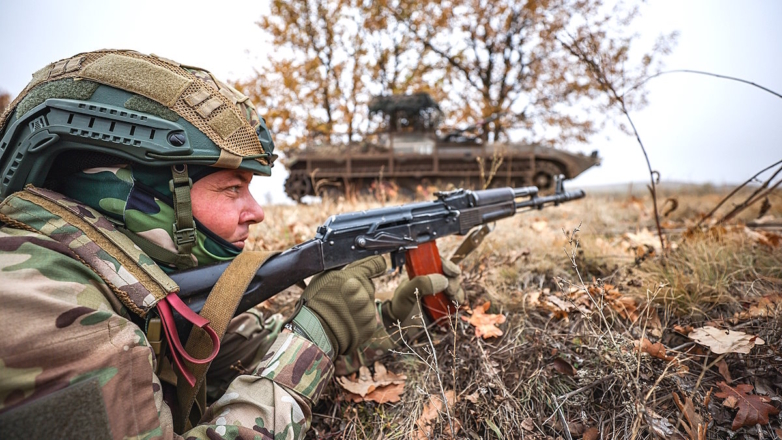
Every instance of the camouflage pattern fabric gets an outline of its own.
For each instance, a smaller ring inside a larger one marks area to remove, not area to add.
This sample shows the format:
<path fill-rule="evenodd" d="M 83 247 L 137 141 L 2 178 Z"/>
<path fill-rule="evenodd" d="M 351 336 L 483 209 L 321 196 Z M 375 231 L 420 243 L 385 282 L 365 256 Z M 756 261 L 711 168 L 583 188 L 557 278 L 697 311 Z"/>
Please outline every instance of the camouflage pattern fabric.
<path fill-rule="evenodd" d="M 95 168 L 85 170 L 72 175 L 66 180 L 58 185 L 57 189 L 64 194 L 79 200 L 115 221 L 124 223 L 124 227 L 146 240 L 172 252 L 177 253 L 177 247 L 174 241 L 172 225 L 175 221 L 175 213 L 172 207 L 171 194 L 168 183 L 172 176 L 168 170 L 138 165 Z M 241 250 L 213 234 L 198 223 L 196 218 L 197 241 L 192 250 L 192 258 L 199 265 L 203 265 L 232 260 Z M 191 167 L 191 174 L 205 172 L 197 167 Z M 176 268 L 160 264 L 163 269 L 170 271 Z"/>
<path fill-rule="evenodd" d="M 135 313 L 143 316 L 161 299 L 169 293 L 179 291 L 178 286 L 160 270 L 157 265 L 123 234 L 117 231 L 112 223 L 95 211 L 61 195 L 48 190 L 28 186 L 25 190 L 7 197 L 0 206 L 0 220 L 20 223 L 27 229 L 40 232 L 49 236 L 66 247 L 73 257 L 81 260 L 94 270 L 110 287 L 121 302 Z M 86 235 L 85 227 L 98 232 L 115 246 L 120 249 L 135 267 L 130 271 L 116 258 L 110 255 Z M 61 217 L 39 205 L 47 203 L 58 209 L 62 208 L 84 222 L 79 226 L 69 223 Z M 144 286 L 134 274 L 136 268 L 141 269 L 150 278 L 156 282 L 156 289 L 153 293 Z"/>
<path fill-rule="evenodd" d="M 153 439 L 157 438 L 228 439 L 244 438 L 279 439 L 300 438 L 310 425 L 312 404 L 332 374 L 333 366 L 323 352 L 310 342 L 286 332 L 278 336 L 272 345 L 273 353 L 262 360 L 253 372 L 243 371 L 230 382 L 225 393 L 208 408 L 200 424 L 181 436 L 174 434 L 171 409 L 164 399 L 163 387 L 155 373 L 157 361 L 142 330 L 127 318 L 128 312 L 105 281 L 76 256 L 63 232 L 70 226 L 41 222 L 42 232 L 31 230 L 23 222 L 47 217 L 40 208 L 28 207 L 22 212 L 9 213 L 0 229 L 0 296 L 0 331 L 3 335 L 3 343 L 0 347 L 0 414 L 52 393 L 97 378 L 113 438 Z M 117 267 L 109 258 L 103 262 L 106 266 Z M 42 414 L 41 417 L 56 417 L 56 414 Z M 85 438 L 91 427 L 85 426 Z"/>

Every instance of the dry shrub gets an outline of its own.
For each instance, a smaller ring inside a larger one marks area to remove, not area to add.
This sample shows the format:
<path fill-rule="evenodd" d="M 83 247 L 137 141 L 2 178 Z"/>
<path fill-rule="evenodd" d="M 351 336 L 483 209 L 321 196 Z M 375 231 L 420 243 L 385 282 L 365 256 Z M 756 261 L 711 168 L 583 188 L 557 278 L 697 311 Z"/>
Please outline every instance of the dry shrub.
<path fill-rule="evenodd" d="M 645 285 L 663 284 L 661 301 L 672 306 L 677 313 L 685 315 L 692 314 L 704 319 L 715 306 L 733 314 L 741 300 L 748 296 L 761 296 L 779 289 L 782 278 L 782 254 L 779 249 L 761 245 L 749 239 L 743 228 L 719 233 L 697 233 L 680 242 L 676 250 L 670 253 L 666 259 L 654 259 L 645 263 L 638 272 L 642 276 Z"/>

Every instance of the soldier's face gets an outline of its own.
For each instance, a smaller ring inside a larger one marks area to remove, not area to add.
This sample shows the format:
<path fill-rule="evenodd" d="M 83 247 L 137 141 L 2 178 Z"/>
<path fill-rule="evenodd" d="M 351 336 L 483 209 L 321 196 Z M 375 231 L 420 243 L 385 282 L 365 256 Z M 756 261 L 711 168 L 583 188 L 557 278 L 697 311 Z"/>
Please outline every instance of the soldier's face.
<path fill-rule="evenodd" d="M 191 189 L 191 195 L 193 216 L 208 229 L 240 249 L 244 247 L 244 241 L 248 238 L 250 225 L 261 222 L 264 218 L 264 213 L 262 209 L 249 192 L 249 184 L 253 176 L 251 172 L 240 170 L 223 170 L 211 174 L 197 181 Z"/>

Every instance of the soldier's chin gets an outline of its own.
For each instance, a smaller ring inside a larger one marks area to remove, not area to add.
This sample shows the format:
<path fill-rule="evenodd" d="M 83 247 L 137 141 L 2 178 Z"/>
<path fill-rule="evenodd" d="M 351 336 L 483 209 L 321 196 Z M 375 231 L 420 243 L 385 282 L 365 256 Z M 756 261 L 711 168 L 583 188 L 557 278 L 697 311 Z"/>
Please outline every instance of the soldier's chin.
<path fill-rule="evenodd" d="M 243 249 L 245 245 L 245 241 L 243 240 L 239 241 L 237 241 L 232 243 L 234 246 L 240 249 Z"/>

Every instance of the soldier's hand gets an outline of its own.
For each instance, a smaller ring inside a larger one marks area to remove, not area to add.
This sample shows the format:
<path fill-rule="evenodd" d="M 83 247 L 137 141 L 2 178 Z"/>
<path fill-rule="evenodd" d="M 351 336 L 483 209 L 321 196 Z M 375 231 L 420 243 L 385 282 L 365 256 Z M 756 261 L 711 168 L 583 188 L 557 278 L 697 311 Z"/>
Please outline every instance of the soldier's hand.
<path fill-rule="evenodd" d="M 328 271 L 315 276 L 304 291 L 300 299 L 302 306 L 291 322 L 294 330 L 314 342 L 332 358 L 336 355 L 351 352 L 372 336 L 377 326 L 376 310 L 374 300 L 375 289 L 371 279 L 384 273 L 387 266 L 384 257 L 374 256 L 352 263 L 339 270 Z"/>
<path fill-rule="evenodd" d="M 399 321 L 403 321 L 410 315 L 417 301 L 416 290 L 419 298 L 425 296 L 443 292 L 453 301 L 460 304 L 464 302 L 464 292 L 461 286 L 461 271 L 458 265 L 446 259 L 441 258 L 444 275 L 434 274 L 419 276 L 400 284 L 395 291 L 392 299 L 384 303 L 381 309 L 384 323 L 387 327 Z"/>

